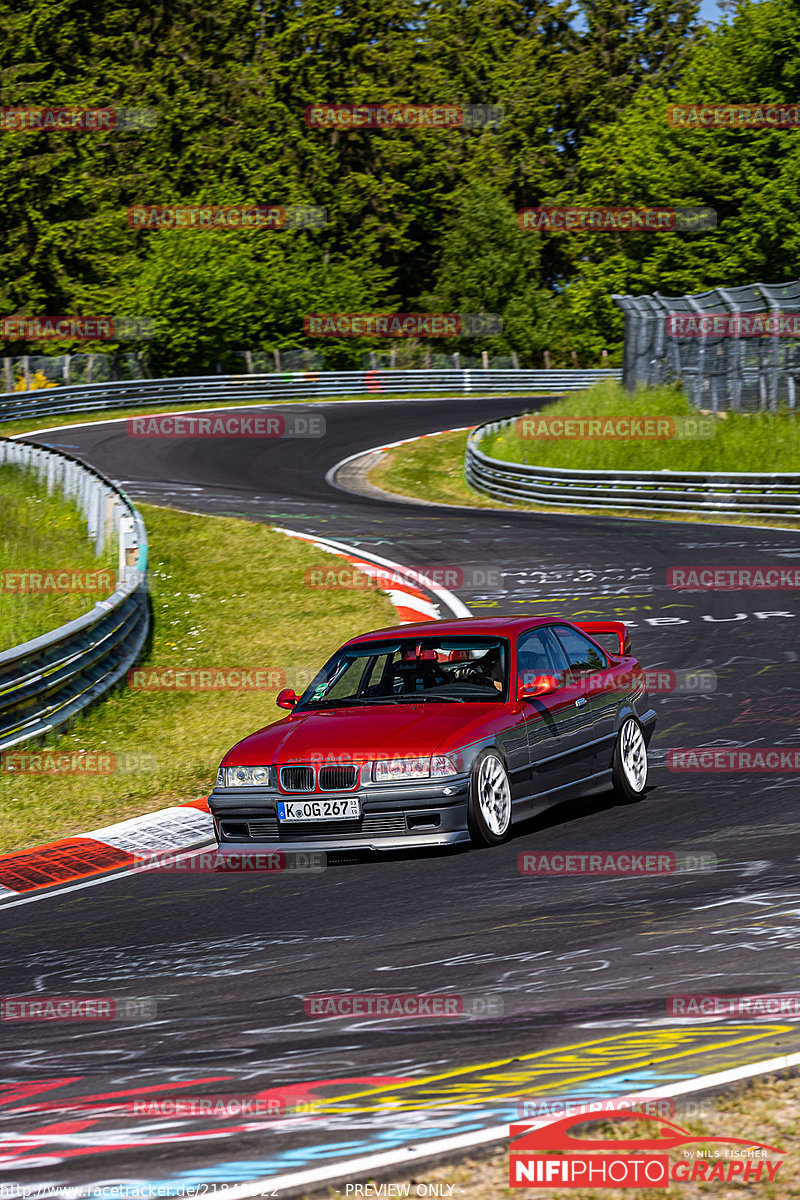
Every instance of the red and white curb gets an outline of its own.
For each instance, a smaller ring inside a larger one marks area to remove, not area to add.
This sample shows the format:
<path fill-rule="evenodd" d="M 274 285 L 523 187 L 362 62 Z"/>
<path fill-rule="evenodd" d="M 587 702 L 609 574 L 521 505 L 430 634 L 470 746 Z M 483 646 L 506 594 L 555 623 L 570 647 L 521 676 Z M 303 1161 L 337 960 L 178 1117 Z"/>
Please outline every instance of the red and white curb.
<path fill-rule="evenodd" d="M 105 827 L 0 857 L 0 905 L 62 883 L 72 883 L 132 867 L 155 853 L 175 853 L 215 844 L 213 822 L 205 798 L 190 803 L 166 808 Z"/>
<path fill-rule="evenodd" d="M 110 872 L 124 872 L 154 853 L 177 853 L 215 844 L 213 822 L 205 798 L 186 804 L 173 806 L 98 829 L 0 857 L 0 906 L 16 903 L 59 885 L 95 881 Z M 440 619 L 443 608 L 447 616 L 471 617 L 468 608 L 452 593 L 404 566 L 340 542 L 279 528 L 279 532 L 309 543 L 324 551 L 341 557 L 375 580 L 388 595 L 396 610 L 401 624 Z"/>
<path fill-rule="evenodd" d="M 469 618 L 473 614 L 454 594 L 413 569 L 341 542 L 302 533 L 282 527 L 273 527 L 276 531 L 309 543 L 326 552 L 342 557 L 365 574 L 375 579 L 380 589 L 388 595 L 398 614 L 400 624 L 441 619 L 443 607 L 448 610 L 446 615 L 458 618 Z"/>
<path fill-rule="evenodd" d="M 478 427 L 475 425 L 469 425 L 467 426 L 435 431 L 398 440 L 384 445 L 373 447 L 371 452 L 382 451 L 386 451 L 401 446 L 451 433 L 471 431 Z M 360 457 L 360 453 L 351 457 Z M 346 458 L 345 462 L 351 460 Z"/>

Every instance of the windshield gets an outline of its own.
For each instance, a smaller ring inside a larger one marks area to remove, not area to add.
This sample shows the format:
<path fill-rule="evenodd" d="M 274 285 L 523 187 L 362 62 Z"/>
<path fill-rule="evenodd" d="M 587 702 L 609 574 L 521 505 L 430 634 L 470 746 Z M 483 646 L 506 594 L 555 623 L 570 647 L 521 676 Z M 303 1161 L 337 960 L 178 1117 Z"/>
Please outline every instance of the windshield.
<path fill-rule="evenodd" d="M 400 704 L 411 702 L 502 702 L 507 696 L 508 662 L 508 642 L 501 638 L 460 636 L 439 639 L 399 638 L 390 641 L 364 643 L 341 650 L 327 663 L 305 691 L 295 710 L 354 705 Z"/>

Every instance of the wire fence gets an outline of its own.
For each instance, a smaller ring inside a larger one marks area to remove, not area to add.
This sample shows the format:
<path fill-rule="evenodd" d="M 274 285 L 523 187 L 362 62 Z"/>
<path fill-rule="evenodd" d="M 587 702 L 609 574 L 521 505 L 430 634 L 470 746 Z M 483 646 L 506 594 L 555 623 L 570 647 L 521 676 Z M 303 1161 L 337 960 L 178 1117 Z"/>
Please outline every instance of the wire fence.
<path fill-rule="evenodd" d="M 753 411 L 761 409 L 796 408 L 797 381 L 800 377 L 800 280 L 779 284 L 757 284 L 728 288 L 718 287 L 702 293 L 672 297 L 655 293 L 641 296 L 613 295 L 612 299 L 625 315 L 623 382 L 630 391 L 640 384 L 655 385 L 679 381 L 695 407 L 715 411 Z"/>
<path fill-rule="evenodd" d="M 27 355 L 3 358 L 0 362 L 0 392 L 24 391 L 152 378 L 146 353 L 133 352 L 50 355 Z M 405 345 L 381 351 L 364 351 L 353 370 L 399 370 L 408 369 L 431 370 L 520 370 L 518 355 L 468 355 L 462 352 L 446 353 L 420 346 L 410 347 Z M 198 370 L 195 374 L 206 377 L 240 375 L 279 375 L 289 373 L 331 370 L 331 365 L 319 351 L 300 348 L 262 351 L 233 351 L 224 364 L 220 363 L 212 370 Z"/>

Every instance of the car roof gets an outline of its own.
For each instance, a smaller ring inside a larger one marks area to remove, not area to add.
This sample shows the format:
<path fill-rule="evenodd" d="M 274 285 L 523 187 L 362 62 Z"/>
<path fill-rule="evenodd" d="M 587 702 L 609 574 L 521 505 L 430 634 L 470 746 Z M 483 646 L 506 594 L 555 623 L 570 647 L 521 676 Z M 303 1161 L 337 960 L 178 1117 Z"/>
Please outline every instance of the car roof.
<path fill-rule="evenodd" d="M 515 616 L 505 616 L 486 618 L 464 618 L 403 624 L 371 631 L 354 638 L 344 644 L 348 645 L 395 636 L 407 638 L 412 636 L 429 637 L 471 636 L 475 635 L 512 637 L 530 628 L 555 622 L 571 624 L 566 618 L 557 617 Z"/>

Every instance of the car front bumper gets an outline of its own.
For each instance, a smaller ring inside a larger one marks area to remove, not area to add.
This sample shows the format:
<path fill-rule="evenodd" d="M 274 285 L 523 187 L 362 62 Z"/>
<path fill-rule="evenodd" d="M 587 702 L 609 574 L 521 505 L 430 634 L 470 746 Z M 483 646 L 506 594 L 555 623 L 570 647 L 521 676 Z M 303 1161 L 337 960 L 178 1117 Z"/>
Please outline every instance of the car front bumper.
<path fill-rule="evenodd" d="M 220 851 L 258 851 L 277 848 L 295 850 L 389 850 L 453 845 L 470 841 L 467 825 L 468 776 L 460 776 L 427 783 L 379 786 L 355 789 L 351 792 L 284 794 L 258 789 L 215 788 L 208 800 L 213 819 Z M 276 806 L 279 800 L 340 799 L 345 796 L 359 798 L 362 815 L 356 820 L 279 821 Z"/>

